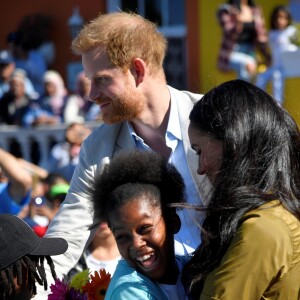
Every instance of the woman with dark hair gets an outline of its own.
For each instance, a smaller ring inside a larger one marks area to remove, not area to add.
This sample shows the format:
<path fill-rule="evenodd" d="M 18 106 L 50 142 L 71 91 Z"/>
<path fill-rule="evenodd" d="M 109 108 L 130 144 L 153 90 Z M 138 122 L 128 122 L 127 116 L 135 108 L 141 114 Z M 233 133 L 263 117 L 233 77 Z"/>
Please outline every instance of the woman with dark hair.
<path fill-rule="evenodd" d="M 265 22 L 261 8 L 256 5 L 254 1 L 250 0 L 229 0 L 228 3 L 220 6 L 217 12 L 217 18 L 220 26 L 221 26 L 223 35 L 217 63 L 218 67 L 221 71 L 235 71 L 238 78 L 247 81 L 252 81 L 257 72 L 256 49 L 259 49 L 267 65 L 269 65 L 271 60 L 268 49 L 268 38 L 265 26 Z"/>
<path fill-rule="evenodd" d="M 184 278 L 190 286 L 191 292 L 195 299 L 275 299 L 299 299 L 300 283 L 300 137 L 297 125 L 289 114 L 270 96 L 262 90 L 242 80 L 234 80 L 222 84 L 208 92 L 194 107 L 190 114 L 189 136 L 192 147 L 199 155 L 198 173 L 207 175 L 213 186 L 210 203 L 204 208 L 206 215 L 202 228 L 202 243 L 184 269 Z"/>

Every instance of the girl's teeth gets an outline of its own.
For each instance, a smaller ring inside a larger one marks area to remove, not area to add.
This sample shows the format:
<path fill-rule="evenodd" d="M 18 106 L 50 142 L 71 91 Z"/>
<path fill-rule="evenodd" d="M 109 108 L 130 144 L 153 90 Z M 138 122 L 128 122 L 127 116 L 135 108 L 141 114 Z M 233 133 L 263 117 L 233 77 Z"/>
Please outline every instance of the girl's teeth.
<path fill-rule="evenodd" d="M 135 258 L 139 261 L 144 261 L 148 259 L 149 259 L 152 254 L 150 255 L 145 255 L 141 257 Z"/>

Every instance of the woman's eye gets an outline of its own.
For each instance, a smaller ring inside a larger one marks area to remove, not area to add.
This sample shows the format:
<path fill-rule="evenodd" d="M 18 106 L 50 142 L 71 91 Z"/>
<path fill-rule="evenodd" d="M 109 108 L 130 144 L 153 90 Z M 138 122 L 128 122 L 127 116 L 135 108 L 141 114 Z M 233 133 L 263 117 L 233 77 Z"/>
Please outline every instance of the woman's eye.
<path fill-rule="evenodd" d="M 201 151 L 199 150 L 194 149 L 196 153 L 197 156 L 200 156 L 201 155 Z"/>
<path fill-rule="evenodd" d="M 197 149 L 193 147 L 191 148 L 195 151 L 196 155 L 200 156 L 199 155 L 201 154 L 201 150 Z"/>
<path fill-rule="evenodd" d="M 140 234 L 146 234 L 150 232 L 151 232 L 152 228 L 152 226 L 148 225 L 146 226 L 142 226 L 139 231 L 140 231 Z"/>

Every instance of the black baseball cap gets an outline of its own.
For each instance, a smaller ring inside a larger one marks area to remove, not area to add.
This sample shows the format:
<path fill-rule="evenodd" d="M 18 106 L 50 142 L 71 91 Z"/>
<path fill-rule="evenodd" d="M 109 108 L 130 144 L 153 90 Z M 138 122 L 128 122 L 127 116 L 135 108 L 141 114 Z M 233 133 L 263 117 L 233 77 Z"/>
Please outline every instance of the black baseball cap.
<path fill-rule="evenodd" d="M 14 215 L 10 214 L 0 214 L 0 270 L 1 270 L 9 266 L 22 257 L 26 255 L 39 256 L 52 256 L 62 254 L 69 248 L 66 240 L 62 238 L 39 237 L 25 221 Z"/>

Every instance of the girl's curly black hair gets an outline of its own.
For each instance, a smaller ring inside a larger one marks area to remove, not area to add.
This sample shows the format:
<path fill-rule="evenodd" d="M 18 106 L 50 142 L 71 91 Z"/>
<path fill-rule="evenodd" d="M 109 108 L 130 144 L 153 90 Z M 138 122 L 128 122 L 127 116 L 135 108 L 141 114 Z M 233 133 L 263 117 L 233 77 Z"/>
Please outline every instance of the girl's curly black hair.
<path fill-rule="evenodd" d="M 107 221 L 107 212 L 112 211 L 116 207 L 133 198 L 145 193 L 156 197 L 149 197 L 149 201 L 153 204 L 161 207 L 163 214 L 167 219 L 169 211 L 174 211 L 174 208 L 170 209 L 169 205 L 174 202 L 180 203 L 185 200 L 185 187 L 183 179 L 177 169 L 159 154 L 151 151 L 123 151 L 116 154 L 109 164 L 104 167 L 103 171 L 96 179 L 94 183 L 94 190 L 92 199 L 95 212 L 95 216 L 102 220 Z"/>

